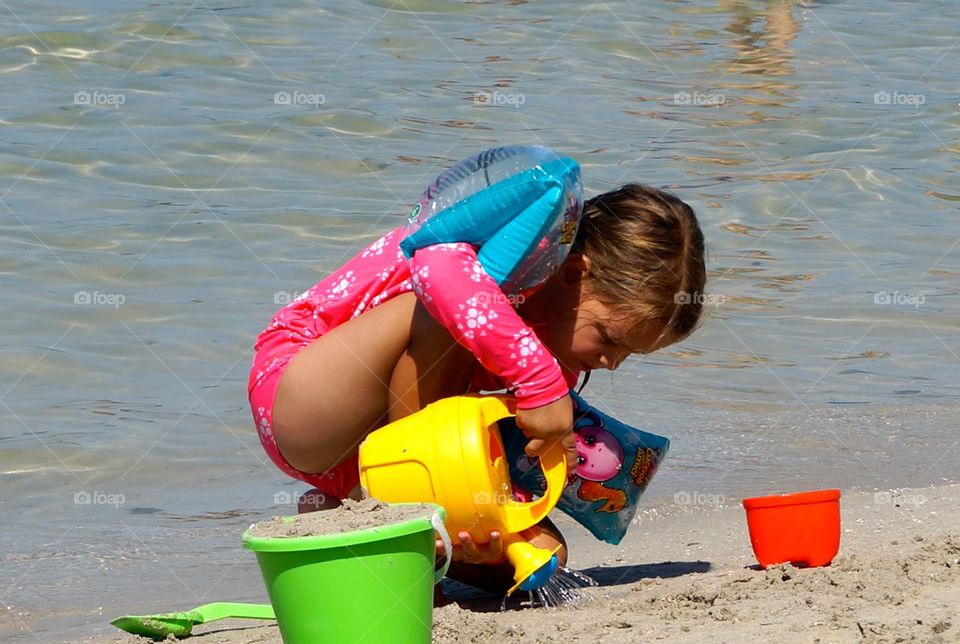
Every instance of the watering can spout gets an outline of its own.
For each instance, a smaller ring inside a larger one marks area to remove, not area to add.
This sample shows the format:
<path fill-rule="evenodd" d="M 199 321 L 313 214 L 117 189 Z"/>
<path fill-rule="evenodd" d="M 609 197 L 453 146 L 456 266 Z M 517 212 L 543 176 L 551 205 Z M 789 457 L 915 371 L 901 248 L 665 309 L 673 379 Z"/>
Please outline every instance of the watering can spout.
<path fill-rule="evenodd" d="M 557 569 L 558 565 L 556 554 L 563 546 L 559 545 L 553 549 L 539 548 L 513 534 L 508 536 L 505 546 L 507 558 L 514 567 L 514 584 L 507 592 L 508 597 L 518 589 L 525 590 L 534 590 L 543 586 Z"/>

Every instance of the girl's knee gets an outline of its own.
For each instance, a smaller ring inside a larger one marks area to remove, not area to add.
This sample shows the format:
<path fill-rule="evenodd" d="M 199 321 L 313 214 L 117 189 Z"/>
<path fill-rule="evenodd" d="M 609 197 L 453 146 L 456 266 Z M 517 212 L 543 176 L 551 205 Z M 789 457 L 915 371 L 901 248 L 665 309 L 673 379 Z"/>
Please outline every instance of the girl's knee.
<path fill-rule="evenodd" d="M 558 564 L 562 566 L 566 565 L 568 557 L 567 543 L 557 527 L 548 519 L 544 519 L 530 530 L 524 535 L 531 544 L 539 548 L 552 550 L 560 546 L 556 553 Z"/>
<path fill-rule="evenodd" d="M 446 329 L 432 317 L 422 304 L 418 304 L 414 311 L 411 327 L 410 343 L 398 361 L 391 375 L 389 386 L 390 391 L 389 420 L 395 420 L 417 411 L 430 403 L 445 397 L 463 394 L 468 390 L 476 360 L 466 348 L 458 344 Z"/>
<path fill-rule="evenodd" d="M 298 500 L 298 514 L 302 514 L 319 511 L 338 508 L 341 504 L 340 500 L 324 493 L 317 489 L 312 489 L 301 494 Z"/>
<path fill-rule="evenodd" d="M 335 509 L 342 505 L 342 499 L 315 488 L 301 494 L 298 499 L 298 514 L 303 514 L 316 511 Z M 361 500 L 362 494 L 359 482 L 348 493 L 347 498 L 357 501 Z"/>

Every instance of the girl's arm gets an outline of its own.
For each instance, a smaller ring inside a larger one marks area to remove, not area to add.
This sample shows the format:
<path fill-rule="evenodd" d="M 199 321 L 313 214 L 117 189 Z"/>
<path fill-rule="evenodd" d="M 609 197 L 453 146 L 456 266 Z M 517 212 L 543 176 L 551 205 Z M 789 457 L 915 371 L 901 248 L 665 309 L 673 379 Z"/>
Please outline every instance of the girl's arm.
<path fill-rule="evenodd" d="M 483 367 L 507 383 L 514 391 L 519 409 L 531 409 L 544 406 L 567 395 L 569 387 L 557 361 L 514 309 L 511 302 L 493 279 L 481 267 L 474 247 L 466 243 L 434 244 L 417 250 L 409 261 L 413 289 L 432 316 L 448 329 L 456 341 L 470 350 Z"/>

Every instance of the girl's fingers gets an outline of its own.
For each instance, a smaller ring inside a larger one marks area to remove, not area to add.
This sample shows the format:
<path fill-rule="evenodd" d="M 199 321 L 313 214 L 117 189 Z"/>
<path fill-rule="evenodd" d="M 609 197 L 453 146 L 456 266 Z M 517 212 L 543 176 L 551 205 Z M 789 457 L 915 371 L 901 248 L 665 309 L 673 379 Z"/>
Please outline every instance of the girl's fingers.
<path fill-rule="evenodd" d="M 491 535 L 491 540 L 487 550 L 487 555 L 492 562 L 497 562 L 503 559 L 504 555 L 504 549 L 501 534 L 497 531 L 493 531 L 489 534 Z"/>
<path fill-rule="evenodd" d="M 490 541 L 483 544 L 477 544 L 468 533 L 462 533 L 459 537 L 462 543 L 464 561 L 472 563 L 495 563 L 503 560 L 505 551 L 501 534 L 497 531 L 490 532 Z"/>
<path fill-rule="evenodd" d="M 477 545 L 472 539 L 469 533 L 470 532 L 462 531 L 458 533 L 458 537 L 461 542 L 461 546 L 463 555 L 463 560 L 469 562 L 475 562 L 479 561 L 480 550 Z"/>
<path fill-rule="evenodd" d="M 532 458 L 535 457 L 539 457 L 545 446 L 545 442 L 541 439 L 532 439 L 526 444 L 525 449 L 526 455 Z"/>

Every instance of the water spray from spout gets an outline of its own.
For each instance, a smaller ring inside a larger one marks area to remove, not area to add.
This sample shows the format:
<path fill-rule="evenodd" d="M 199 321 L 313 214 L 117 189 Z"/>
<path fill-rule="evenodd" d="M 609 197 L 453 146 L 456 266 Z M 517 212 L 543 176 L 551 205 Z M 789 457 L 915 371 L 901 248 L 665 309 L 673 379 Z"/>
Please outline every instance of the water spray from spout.
<path fill-rule="evenodd" d="M 598 586 L 596 581 L 584 574 L 563 566 L 559 566 L 555 574 L 542 586 L 536 589 L 528 591 L 529 607 L 535 607 L 540 606 L 549 610 L 555 608 L 581 605 L 593 600 L 591 596 L 584 592 L 584 588 Z M 506 610 L 506 606 L 508 597 L 504 597 L 500 610 Z"/>

